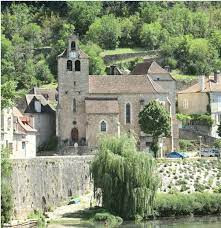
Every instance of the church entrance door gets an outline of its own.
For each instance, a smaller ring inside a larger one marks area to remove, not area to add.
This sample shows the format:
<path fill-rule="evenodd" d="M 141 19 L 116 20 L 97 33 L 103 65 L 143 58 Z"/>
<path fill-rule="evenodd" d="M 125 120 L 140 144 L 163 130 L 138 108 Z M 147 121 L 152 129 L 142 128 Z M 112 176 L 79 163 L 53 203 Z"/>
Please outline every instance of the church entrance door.
<path fill-rule="evenodd" d="M 77 128 L 73 128 L 71 132 L 71 138 L 73 143 L 78 142 L 78 129 Z"/>

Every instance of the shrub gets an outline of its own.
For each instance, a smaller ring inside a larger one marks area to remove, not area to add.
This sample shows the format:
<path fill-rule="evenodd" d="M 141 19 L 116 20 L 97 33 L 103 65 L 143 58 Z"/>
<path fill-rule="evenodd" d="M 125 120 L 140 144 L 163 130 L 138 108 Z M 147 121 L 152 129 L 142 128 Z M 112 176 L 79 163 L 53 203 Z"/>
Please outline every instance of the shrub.
<path fill-rule="evenodd" d="M 105 225 L 109 226 L 113 226 L 120 225 L 123 221 L 123 219 L 121 217 L 115 216 L 107 212 L 102 212 L 104 213 L 96 213 L 92 220 L 93 223 L 97 223 L 95 222 L 101 223 L 99 222 L 105 223 Z"/>
<path fill-rule="evenodd" d="M 187 140 L 181 139 L 180 138 L 179 143 L 180 150 L 185 151 L 190 151 L 194 149 L 194 144 L 190 141 L 192 140 Z"/>
<path fill-rule="evenodd" d="M 45 226 L 46 220 L 45 222 L 45 217 L 41 211 L 34 210 L 33 212 L 28 215 L 28 219 L 36 219 L 38 224 L 38 227 L 40 228 L 44 228 Z"/>
<path fill-rule="evenodd" d="M 211 193 L 195 193 L 185 194 L 181 193 L 171 194 L 161 193 L 157 195 L 156 199 L 155 208 L 157 216 L 163 217 L 172 216 L 188 215 L 192 214 L 197 215 L 204 215 L 217 214 L 221 213 L 221 194 Z"/>
<path fill-rule="evenodd" d="M 220 149 L 221 149 L 221 139 L 216 139 L 214 143 L 214 147 Z"/>

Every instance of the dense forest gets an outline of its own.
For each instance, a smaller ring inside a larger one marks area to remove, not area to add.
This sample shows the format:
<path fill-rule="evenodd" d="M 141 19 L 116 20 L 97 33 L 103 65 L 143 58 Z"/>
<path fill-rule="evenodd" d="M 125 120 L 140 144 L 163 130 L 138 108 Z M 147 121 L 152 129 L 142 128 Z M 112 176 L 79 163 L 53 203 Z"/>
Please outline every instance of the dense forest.
<path fill-rule="evenodd" d="M 65 49 L 68 35 L 75 33 L 79 35 L 81 42 L 81 47 L 90 57 L 90 74 L 103 74 L 105 69 L 104 62 L 100 54 L 105 49 L 113 49 L 125 47 L 135 48 L 139 47 L 148 50 L 159 50 L 164 60 L 164 64 L 169 65 L 173 69 L 178 69 L 184 73 L 196 75 L 203 74 L 208 74 L 215 70 L 221 69 L 221 2 L 135 2 L 131 1 L 111 2 L 106 1 L 92 2 L 65 1 L 53 2 L 2 2 L 1 26 L 2 57 L 1 61 L 2 89 L 2 107 L 9 105 L 17 95 L 16 91 L 27 90 L 34 86 L 50 83 L 56 80 L 57 74 L 57 61 L 56 57 Z"/>

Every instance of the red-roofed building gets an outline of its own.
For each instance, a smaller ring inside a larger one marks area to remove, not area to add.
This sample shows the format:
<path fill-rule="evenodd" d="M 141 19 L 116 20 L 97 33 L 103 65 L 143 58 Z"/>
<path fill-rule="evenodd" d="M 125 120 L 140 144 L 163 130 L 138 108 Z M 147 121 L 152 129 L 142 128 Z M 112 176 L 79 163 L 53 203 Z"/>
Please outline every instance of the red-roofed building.
<path fill-rule="evenodd" d="M 2 110 L 1 117 L 1 146 L 10 148 L 11 152 L 12 152 L 11 157 L 12 158 L 29 158 L 36 157 L 36 138 L 37 130 L 32 127 L 31 123 L 31 119 L 22 115 L 20 111 L 15 107 L 11 108 L 9 108 Z"/>

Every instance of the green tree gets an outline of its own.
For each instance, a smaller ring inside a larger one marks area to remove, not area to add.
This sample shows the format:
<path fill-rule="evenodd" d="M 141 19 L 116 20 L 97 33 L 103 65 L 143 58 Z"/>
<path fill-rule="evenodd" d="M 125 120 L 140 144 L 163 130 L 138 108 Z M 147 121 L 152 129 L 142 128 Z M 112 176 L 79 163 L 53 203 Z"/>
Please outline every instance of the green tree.
<path fill-rule="evenodd" d="M 160 44 L 164 42 L 166 40 L 167 36 L 167 31 L 162 29 L 162 27 L 160 23 L 156 22 L 149 24 L 144 23 L 141 29 L 140 36 L 141 42 L 143 46 L 148 48 L 149 49 L 155 49 L 159 48 Z"/>
<path fill-rule="evenodd" d="M 75 28 L 76 28 L 76 32 L 80 34 L 80 35 L 84 35 L 88 29 L 91 24 L 93 23 L 97 16 L 99 16 L 101 12 L 102 6 L 101 7 L 101 2 L 94 2 L 86 1 L 88 2 L 76 1 L 69 1 L 68 3 L 67 1 L 68 7 L 68 9 L 69 21 L 74 24 Z"/>
<path fill-rule="evenodd" d="M 170 117 L 168 112 L 158 101 L 154 100 L 149 102 L 139 114 L 139 124 L 141 129 L 144 133 L 149 134 L 152 136 L 151 150 L 154 152 L 154 156 L 157 157 L 158 147 L 158 138 L 161 136 L 168 136 L 170 131 Z"/>
<path fill-rule="evenodd" d="M 94 183 L 94 189 L 96 197 L 99 199 L 99 190 L 101 190 L 102 206 L 112 213 L 127 219 L 132 218 L 134 219 L 136 215 L 142 216 L 142 218 L 152 215 L 154 202 L 157 189 L 158 189 L 159 183 L 155 161 L 147 154 L 143 152 L 138 152 L 136 149 L 136 142 L 134 138 L 125 135 L 118 138 L 111 136 L 102 137 L 99 143 L 99 148 L 95 158 L 91 165 L 91 173 Z"/>
<path fill-rule="evenodd" d="M 221 136 L 221 121 L 220 124 L 218 126 L 217 133 L 220 138 Z"/>
<path fill-rule="evenodd" d="M 105 65 L 103 59 L 100 55 L 102 51 L 102 49 L 96 44 L 90 43 L 90 42 L 85 45 L 81 45 L 82 50 L 85 51 L 90 58 L 89 67 L 89 74 L 92 75 L 101 75 L 105 73 Z"/>
<path fill-rule="evenodd" d="M 1 150 L 1 225 L 3 228 L 3 224 L 9 222 L 11 218 L 12 212 L 12 205 L 13 207 L 12 200 L 12 191 L 10 179 L 11 179 L 12 168 L 11 163 L 9 160 L 9 156 L 10 152 L 9 149 L 6 148 Z"/>
<path fill-rule="evenodd" d="M 111 15 L 106 15 L 100 18 L 97 18 L 94 22 L 89 28 L 88 32 L 87 33 L 87 38 L 93 42 L 101 46 L 102 48 L 107 49 L 114 49 L 118 47 L 120 38 L 121 36 L 121 32 L 120 21 L 115 16 L 110 14 Z"/>
<path fill-rule="evenodd" d="M 18 96 L 18 93 L 16 91 L 16 82 L 12 81 L 9 81 L 5 82 L 5 83 L 1 85 L 1 109 L 7 108 L 12 106 L 14 104 L 15 100 Z"/>

